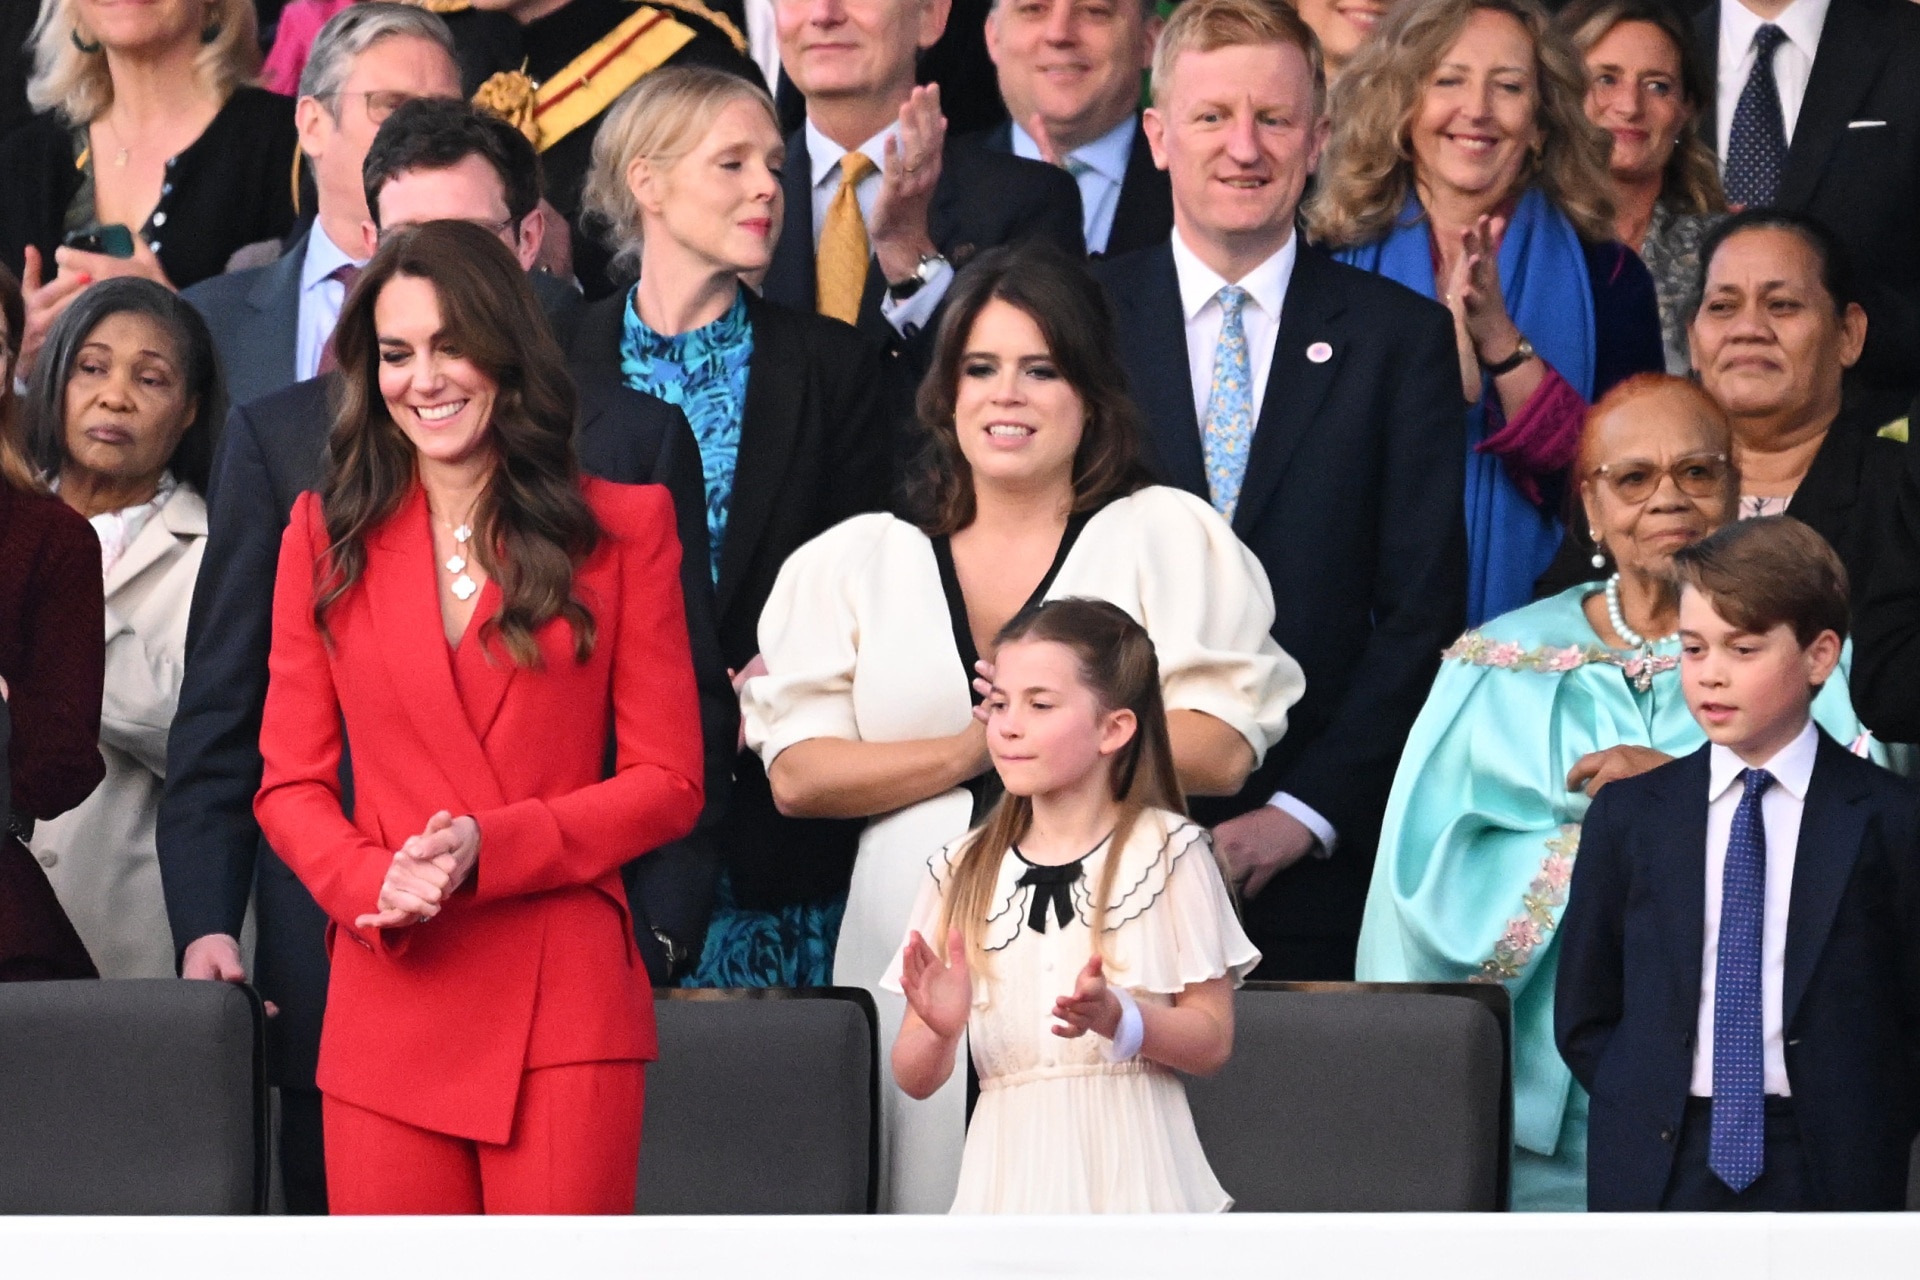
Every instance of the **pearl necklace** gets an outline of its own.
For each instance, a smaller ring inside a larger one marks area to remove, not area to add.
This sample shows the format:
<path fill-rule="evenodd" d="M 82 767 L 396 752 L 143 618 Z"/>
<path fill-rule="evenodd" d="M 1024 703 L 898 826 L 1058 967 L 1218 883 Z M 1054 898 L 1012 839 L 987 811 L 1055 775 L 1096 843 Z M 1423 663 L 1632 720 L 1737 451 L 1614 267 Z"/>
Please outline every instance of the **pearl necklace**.
<path fill-rule="evenodd" d="M 1633 677 L 1633 683 L 1640 692 L 1646 692 L 1651 688 L 1653 672 L 1652 649 L 1655 644 L 1666 643 L 1677 639 L 1678 631 L 1651 641 L 1629 626 L 1625 619 L 1620 597 L 1620 574 L 1616 572 L 1607 581 L 1604 592 L 1609 621 L 1617 636 L 1625 642 L 1627 648 L 1641 650 L 1638 674 Z"/>

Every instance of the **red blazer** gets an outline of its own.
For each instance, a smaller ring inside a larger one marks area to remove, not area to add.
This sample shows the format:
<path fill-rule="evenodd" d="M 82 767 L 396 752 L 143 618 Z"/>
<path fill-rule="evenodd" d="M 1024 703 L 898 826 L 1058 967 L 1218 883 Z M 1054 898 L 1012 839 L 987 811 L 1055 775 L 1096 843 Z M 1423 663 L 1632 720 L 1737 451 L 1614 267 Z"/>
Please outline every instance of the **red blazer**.
<path fill-rule="evenodd" d="M 681 593 L 673 507 L 665 489 L 586 480 L 582 488 L 607 536 L 576 574 L 574 592 L 597 619 L 597 643 L 587 663 L 575 663 L 570 625 L 557 618 L 538 633 L 542 667 L 515 667 L 497 641 L 480 648 L 480 624 L 499 610 L 499 589 L 489 581 L 457 651 L 444 640 L 425 495 L 417 486 L 396 515 L 369 535 L 364 576 L 328 613 L 329 643 L 312 622 L 316 566 L 328 543 L 318 495 L 302 494 L 284 536 L 275 590 L 270 679 L 261 736 L 264 775 L 254 808 L 263 833 L 327 912 L 331 978 L 316 1081 L 323 1092 L 421 1128 L 487 1142 L 508 1141 L 523 1070 L 565 1063 L 656 1057 L 650 985 L 633 940 L 619 866 L 691 831 L 702 804 L 702 739 Z M 473 877 L 433 921 L 390 931 L 355 929 L 355 917 L 373 910 L 393 852 L 440 808 L 477 818 L 482 841 Z M 354 818 L 343 817 L 338 775 L 343 725 L 352 746 Z M 603 770 L 610 723 L 618 746 L 613 777 Z"/>

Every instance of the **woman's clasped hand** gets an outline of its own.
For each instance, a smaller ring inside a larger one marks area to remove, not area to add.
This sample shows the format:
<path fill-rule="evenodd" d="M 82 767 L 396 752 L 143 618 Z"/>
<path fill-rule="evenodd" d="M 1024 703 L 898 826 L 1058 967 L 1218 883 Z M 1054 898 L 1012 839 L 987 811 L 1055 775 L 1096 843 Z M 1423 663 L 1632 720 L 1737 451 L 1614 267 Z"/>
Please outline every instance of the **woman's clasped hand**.
<path fill-rule="evenodd" d="M 376 911 L 357 917 L 356 927 L 366 929 L 394 928 L 424 923 L 436 916 L 445 904 L 471 877 L 482 841 L 478 823 L 470 816 L 455 818 L 444 809 L 432 815 L 421 833 L 411 837 L 395 852 L 379 894 Z"/>

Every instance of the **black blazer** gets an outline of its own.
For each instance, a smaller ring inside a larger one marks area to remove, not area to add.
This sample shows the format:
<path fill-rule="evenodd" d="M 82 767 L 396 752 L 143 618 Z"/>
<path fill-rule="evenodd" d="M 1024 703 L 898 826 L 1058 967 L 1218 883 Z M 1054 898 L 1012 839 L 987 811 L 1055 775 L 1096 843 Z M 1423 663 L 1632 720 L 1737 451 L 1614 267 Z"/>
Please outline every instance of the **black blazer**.
<path fill-rule="evenodd" d="M 729 668 L 743 668 L 759 651 L 758 624 L 780 569 L 796 548 L 849 516 L 886 508 L 891 491 L 894 444 L 878 352 L 851 328 L 839 321 L 767 302 L 748 291 L 746 297 L 754 343 L 732 495 L 716 590 L 720 649 Z M 757 906 L 806 901 L 844 890 L 862 823 L 784 819 L 777 814 L 757 755 L 743 751 L 733 763 L 734 783 L 727 819 L 716 833 L 738 900 Z M 571 353 L 576 364 L 618 377 L 626 292 L 588 305 Z"/>
<path fill-rule="evenodd" d="M 1854 657 L 1850 689 L 1857 714 L 1883 741 L 1920 742 L 1920 447 L 1905 445 L 1897 492 L 1887 515 L 1874 581 L 1855 591 Z"/>
<path fill-rule="evenodd" d="M 1383 277 L 1349 267 L 1303 244 L 1286 293 L 1274 358 L 1233 526 L 1270 576 L 1276 608 L 1273 637 L 1305 669 L 1306 693 L 1290 713 L 1288 731 L 1237 798 L 1194 802 L 1195 815 L 1210 825 L 1262 805 L 1277 791 L 1291 792 L 1334 825 L 1339 845 L 1330 860 L 1303 860 L 1245 906 L 1254 941 L 1286 937 L 1357 938 L 1378 831 L 1399 754 L 1437 669 L 1440 652 L 1462 628 L 1465 607 L 1464 422 L 1451 321 L 1444 308 Z M 1172 248 L 1165 244 L 1093 267 L 1116 301 L 1121 355 L 1147 424 L 1153 462 L 1165 481 L 1203 497 L 1208 495 Z M 1316 363 L 1308 352 L 1325 342 L 1331 357 Z"/>
<path fill-rule="evenodd" d="M 1819 1209 L 1896 1210 L 1905 1206 L 1910 1146 L 1920 1125 L 1920 842 L 1913 785 L 1845 751 L 1822 734 L 1800 829 L 1789 908 L 1782 1007 L 1786 1062 L 1795 1112 Z M 1566 912 L 1560 926 L 1555 1028 L 1561 1053 L 1590 1097 L 1588 1208 L 1647 1212 L 1660 1207 L 1691 1082 L 1702 975 L 1709 747 L 1693 754 L 1603 789 L 1586 814 Z"/>
<path fill-rule="evenodd" d="M 1920 183 L 1920 10 L 1906 0 L 1832 0 L 1792 139 L 1777 204 L 1815 216 L 1833 230 L 1848 253 L 1870 317 L 1866 354 L 1855 372 L 1860 382 L 1912 394 L 1920 371 Z M 1702 65 L 1718 67 L 1720 0 L 1714 0 L 1695 19 Z M 1699 130 L 1712 146 L 1718 141 L 1714 93 L 1703 106 Z"/>
<path fill-rule="evenodd" d="M 1106 247 L 1092 257 L 1114 257 L 1166 241 L 1173 229 L 1173 207 L 1169 174 L 1155 166 L 1147 138 L 1136 114 L 1133 141 Z M 981 146 L 1005 154 L 1012 154 L 1012 121 L 978 136 Z"/>
<path fill-rule="evenodd" d="M 1906 467 L 1907 445 L 1877 435 L 1874 415 L 1863 416 L 1843 410 L 1828 432 L 1787 507 L 1787 513 L 1812 527 L 1829 542 L 1847 570 L 1853 600 L 1857 602 L 1877 576 L 1881 564 L 1892 561 L 1886 547 L 1887 530 L 1898 504 L 1902 473 Z"/>
<path fill-rule="evenodd" d="M 158 858 L 176 950 L 211 932 L 238 936 L 251 890 L 256 892 L 258 938 L 255 985 L 282 1010 L 270 1025 L 271 1068 L 275 1084 L 311 1089 L 326 988 L 325 917 L 293 874 L 262 840 L 251 809 L 262 771 L 258 739 L 268 676 L 273 586 L 281 539 L 297 494 L 320 485 L 331 416 L 329 378 L 309 380 L 233 410 L 219 446 L 208 491 L 209 535 L 189 617 L 185 679 L 169 737 L 167 779 L 157 823 Z M 666 484 L 673 493 L 683 551 L 682 573 L 707 746 L 707 794 L 710 810 L 724 803 L 728 760 L 737 730 L 737 709 L 713 633 L 701 472 L 696 448 L 680 411 L 598 375 L 581 374 L 577 447 L 585 470 L 620 482 Z M 635 895 L 636 933 L 652 973 L 665 973 L 650 924 L 666 929 L 683 945 L 697 945 L 712 892 L 713 856 L 671 845 L 639 860 L 648 893 Z M 682 885 L 669 872 L 677 859 L 688 864 Z"/>

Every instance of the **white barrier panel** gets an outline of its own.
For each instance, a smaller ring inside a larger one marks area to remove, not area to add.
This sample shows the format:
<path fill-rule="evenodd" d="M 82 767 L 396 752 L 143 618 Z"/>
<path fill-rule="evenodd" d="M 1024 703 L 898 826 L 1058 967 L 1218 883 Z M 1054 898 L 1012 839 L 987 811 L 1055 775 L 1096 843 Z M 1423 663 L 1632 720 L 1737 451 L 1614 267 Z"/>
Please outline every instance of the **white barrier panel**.
<path fill-rule="evenodd" d="M 738 1277 L 766 1280 L 938 1280 L 955 1277 L 1127 1280 L 1373 1280 L 1783 1280 L 1920 1275 L 1920 1215 L 1743 1216 L 1249 1215 L 1222 1218 L 1014 1219 L 886 1218 L 428 1219 L 0 1219 L 0 1277 L 138 1277 L 143 1280 L 338 1280 L 347 1275 L 408 1280 L 446 1276 L 467 1280 L 571 1280 Z"/>

